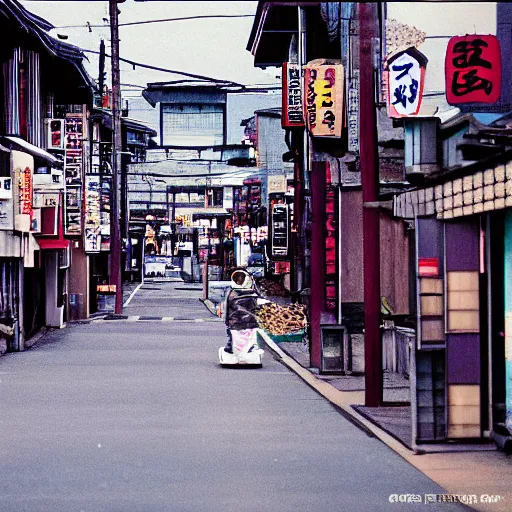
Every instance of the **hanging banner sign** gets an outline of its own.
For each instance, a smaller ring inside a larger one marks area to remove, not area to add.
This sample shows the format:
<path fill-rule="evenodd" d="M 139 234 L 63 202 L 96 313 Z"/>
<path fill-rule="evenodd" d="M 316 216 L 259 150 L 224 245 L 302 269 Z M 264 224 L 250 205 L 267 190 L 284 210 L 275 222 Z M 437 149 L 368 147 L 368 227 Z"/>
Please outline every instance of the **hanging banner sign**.
<path fill-rule="evenodd" d="M 85 181 L 85 208 L 84 243 L 84 248 L 85 252 L 99 252 L 101 247 L 101 227 L 100 204 L 100 199 L 101 187 L 100 176 L 96 175 L 87 175 Z"/>
<path fill-rule="evenodd" d="M 282 71 L 282 128 L 297 127 L 303 127 L 304 123 L 301 72 L 299 65 L 285 62 Z"/>
<path fill-rule="evenodd" d="M 426 67 L 428 60 L 421 52 L 414 48 L 409 48 L 390 57 L 387 62 L 388 84 L 388 93 L 387 97 L 388 105 L 388 115 L 392 118 L 399 118 L 413 116 L 417 115 L 421 107 Z"/>
<path fill-rule="evenodd" d="M 348 90 L 347 113 L 348 121 L 347 119 L 348 131 L 348 150 L 356 154 L 359 150 L 359 75 L 359 70 L 352 70 L 352 76 L 349 80 Z"/>
<path fill-rule="evenodd" d="M 343 125 L 344 70 L 342 64 L 337 61 L 330 61 L 330 63 L 324 59 L 310 61 L 304 68 L 304 105 L 306 125 L 312 136 L 337 138 L 341 137 Z"/>
<path fill-rule="evenodd" d="M 445 60 L 446 94 L 448 103 L 454 105 L 469 103 L 495 103 L 499 100 L 501 91 L 501 58 L 500 45 L 496 35 L 466 35 L 452 37 L 448 44 Z"/>
<path fill-rule="evenodd" d="M 12 173 L 16 188 L 14 196 L 17 205 L 15 208 L 15 214 L 32 215 L 33 187 L 32 178 L 34 166 L 34 158 L 26 153 L 17 151 L 11 151 L 11 157 Z"/>

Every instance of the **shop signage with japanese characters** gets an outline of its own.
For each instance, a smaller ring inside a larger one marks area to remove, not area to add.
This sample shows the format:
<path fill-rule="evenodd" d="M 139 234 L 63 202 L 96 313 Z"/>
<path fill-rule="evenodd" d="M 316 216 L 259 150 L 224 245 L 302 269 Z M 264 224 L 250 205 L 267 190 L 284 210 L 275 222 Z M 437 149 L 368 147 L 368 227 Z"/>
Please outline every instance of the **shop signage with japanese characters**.
<path fill-rule="evenodd" d="M 84 247 L 85 252 L 99 252 L 101 247 L 101 234 L 100 227 L 101 223 L 100 212 L 100 176 L 96 175 L 87 175 L 85 181 L 85 198 Z"/>
<path fill-rule="evenodd" d="M 359 150 L 359 70 L 352 70 L 352 76 L 349 80 L 348 91 L 347 115 L 348 119 L 347 123 L 348 125 L 348 150 L 356 154 Z"/>
<path fill-rule="evenodd" d="M 110 250 L 110 217 L 111 191 L 112 187 L 111 144 L 100 141 L 99 125 L 93 125 L 92 160 L 91 168 L 87 170 L 85 178 L 84 236 L 84 251 L 89 252 L 96 252 Z"/>
<path fill-rule="evenodd" d="M 501 55 L 499 41 L 495 35 L 466 35 L 452 37 L 448 44 L 445 61 L 446 93 L 448 103 L 452 105 L 471 103 L 495 103 L 500 99 L 501 85 Z"/>
<path fill-rule="evenodd" d="M 282 108 L 283 112 L 282 119 L 282 128 L 295 127 L 304 127 L 301 72 L 299 65 L 291 63 L 284 62 L 282 72 Z"/>
<path fill-rule="evenodd" d="M 337 138 L 341 137 L 343 124 L 344 69 L 342 64 L 337 61 L 327 61 L 323 59 L 308 62 L 304 69 L 304 105 L 306 125 L 312 136 Z"/>
<path fill-rule="evenodd" d="M 409 48 L 390 57 L 387 62 L 388 84 L 388 115 L 393 118 L 397 118 L 413 116 L 417 115 L 421 107 L 426 67 L 428 60 L 421 52 L 414 48 Z"/>
<path fill-rule="evenodd" d="M 82 180 L 84 160 L 83 149 L 83 143 L 85 132 L 84 118 L 83 114 L 77 113 L 67 114 L 64 125 L 65 129 L 65 183 L 66 187 L 65 202 L 65 235 L 80 235 L 82 231 Z"/>
<path fill-rule="evenodd" d="M 32 168 L 28 167 L 18 169 L 17 174 L 19 181 L 18 185 L 19 197 L 19 205 L 20 207 L 19 214 L 32 215 L 32 199 L 33 195 L 32 180 Z"/>
<path fill-rule="evenodd" d="M 13 193 L 15 222 L 19 231 L 27 232 L 30 231 L 30 225 L 33 213 L 33 178 L 34 160 L 32 156 L 20 151 L 11 151 L 11 160 L 13 183 L 15 188 Z"/>

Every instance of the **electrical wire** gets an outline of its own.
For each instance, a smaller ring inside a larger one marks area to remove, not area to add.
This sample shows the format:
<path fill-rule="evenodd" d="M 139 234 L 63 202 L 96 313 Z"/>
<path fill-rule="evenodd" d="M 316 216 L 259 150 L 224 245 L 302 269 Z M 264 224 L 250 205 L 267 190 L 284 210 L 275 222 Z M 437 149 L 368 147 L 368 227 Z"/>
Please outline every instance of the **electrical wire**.
<path fill-rule="evenodd" d="M 119 61 L 127 63 L 133 66 L 134 71 L 136 67 L 138 67 L 185 76 L 219 84 L 223 84 L 223 85 L 240 87 L 244 88 L 245 86 L 239 83 L 227 80 L 223 80 L 196 74 L 154 66 L 142 63 L 119 57 Z M 81 49 L 82 52 L 95 54 L 99 55 L 101 53 L 95 50 Z M 105 53 L 105 57 L 111 58 L 111 55 Z"/>
<path fill-rule="evenodd" d="M 118 25 L 119 27 L 140 25 L 147 24 L 190 20 L 205 19 L 228 18 L 245 18 L 249 17 L 254 18 L 255 14 L 244 14 L 240 15 L 203 15 L 183 17 L 152 20 L 146 20 L 133 22 L 119 23 Z M 93 25 L 88 23 L 84 25 L 75 25 L 53 27 L 56 29 L 73 28 L 108 28 L 109 24 L 107 23 L 103 25 Z"/>
<path fill-rule="evenodd" d="M 230 173 L 230 172 L 211 173 L 205 174 L 206 173 L 198 174 L 181 174 L 175 175 L 152 172 L 145 172 L 143 175 L 142 173 L 130 172 L 122 173 L 128 176 L 152 177 L 173 178 L 179 178 L 183 179 L 192 178 L 199 178 L 220 177 L 224 176 L 227 179 L 233 177 L 233 178 L 240 177 L 239 174 L 261 174 L 256 171 L 252 172 L 249 167 L 248 170 L 238 171 Z"/>

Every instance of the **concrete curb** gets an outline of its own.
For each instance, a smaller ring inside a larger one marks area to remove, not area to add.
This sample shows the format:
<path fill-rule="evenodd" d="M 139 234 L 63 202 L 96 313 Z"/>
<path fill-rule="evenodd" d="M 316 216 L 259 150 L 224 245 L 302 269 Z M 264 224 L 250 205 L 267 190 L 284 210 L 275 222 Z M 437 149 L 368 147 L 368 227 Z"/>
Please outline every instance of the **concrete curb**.
<path fill-rule="evenodd" d="M 418 456 L 414 451 L 410 450 L 392 436 L 368 420 L 352 408 L 350 398 L 353 393 L 340 391 L 329 384 L 316 378 L 310 371 L 304 368 L 292 358 L 282 351 L 276 343 L 263 331 L 259 329 L 259 334 L 270 351 L 286 366 L 304 380 L 307 384 L 340 410 L 345 416 L 359 427 L 378 439 L 415 467 L 414 458 Z"/>

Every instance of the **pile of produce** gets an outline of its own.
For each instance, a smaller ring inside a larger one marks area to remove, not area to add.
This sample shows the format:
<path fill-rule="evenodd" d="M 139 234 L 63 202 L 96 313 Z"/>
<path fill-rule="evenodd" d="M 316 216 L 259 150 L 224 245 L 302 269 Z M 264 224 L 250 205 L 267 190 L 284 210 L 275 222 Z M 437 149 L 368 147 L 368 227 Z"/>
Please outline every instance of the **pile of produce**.
<path fill-rule="evenodd" d="M 268 296 L 279 296 L 284 297 L 288 295 L 288 292 L 282 283 L 283 282 L 277 282 L 266 278 L 262 278 L 262 279 L 258 281 L 258 287 L 262 293 Z"/>
<path fill-rule="evenodd" d="M 281 306 L 273 302 L 271 302 L 261 306 L 258 310 L 258 321 L 261 327 L 273 335 L 281 335 L 294 333 L 302 329 L 306 328 L 307 324 L 306 309 L 305 305 L 297 304 L 292 304 L 288 306 Z"/>

